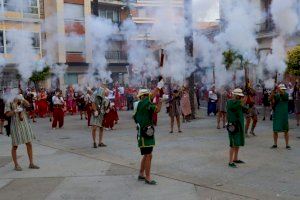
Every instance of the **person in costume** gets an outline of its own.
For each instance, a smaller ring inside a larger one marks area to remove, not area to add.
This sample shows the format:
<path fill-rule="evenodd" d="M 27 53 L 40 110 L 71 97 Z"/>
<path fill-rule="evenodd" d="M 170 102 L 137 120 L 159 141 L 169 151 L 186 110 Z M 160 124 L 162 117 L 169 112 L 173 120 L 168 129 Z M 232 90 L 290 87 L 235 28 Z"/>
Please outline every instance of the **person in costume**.
<path fill-rule="evenodd" d="M 229 155 L 229 162 L 228 166 L 234 168 L 238 167 L 237 166 L 236 164 L 240 164 L 244 163 L 243 161 L 238 159 L 239 149 L 242 145 L 243 147 L 245 143 L 244 128 L 244 119 L 243 110 L 244 108 L 242 99 L 244 96 L 242 89 L 238 88 L 237 88 L 232 91 L 233 98 L 228 100 L 226 105 L 227 115 L 228 125 L 231 124 L 234 126 L 234 130 L 230 131 L 228 130 L 230 146 Z"/>
<path fill-rule="evenodd" d="M 270 100 L 270 90 L 269 90 L 265 88 L 263 88 L 263 120 L 264 122 L 267 116 L 267 113 L 270 113 L 270 117 L 271 115 Z"/>
<path fill-rule="evenodd" d="M 83 115 L 84 115 L 86 119 L 86 108 L 85 110 L 86 106 L 85 97 L 82 91 L 79 91 L 76 99 L 77 106 L 79 111 L 81 120 L 83 120 Z"/>
<path fill-rule="evenodd" d="M 217 124 L 217 129 L 218 129 L 222 128 L 220 126 L 221 119 L 223 123 L 223 128 L 225 128 L 226 116 L 227 111 L 226 110 L 226 104 L 229 98 L 229 96 L 227 90 L 224 88 L 222 88 L 217 94 L 219 101 L 218 99 L 217 105 L 218 109 Z"/>
<path fill-rule="evenodd" d="M 285 89 L 287 89 L 284 84 L 280 84 L 271 95 L 271 100 L 273 107 L 273 136 L 274 144 L 271 148 L 276 150 L 278 143 L 277 144 L 278 138 L 278 134 L 279 132 L 283 132 L 285 137 L 286 149 L 292 149 L 289 145 L 289 133 L 288 110 L 288 106 L 289 96 Z"/>
<path fill-rule="evenodd" d="M 44 118 L 48 111 L 47 93 L 46 92 L 44 88 L 41 88 L 40 93 L 38 97 L 38 113 L 40 117 Z"/>
<path fill-rule="evenodd" d="M 76 113 L 76 107 L 75 94 L 74 88 L 70 85 L 67 90 L 66 93 L 66 99 L 67 111 L 72 115 Z"/>
<path fill-rule="evenodd" d="M 298 80 L 297 80 L 295 84 L 294 91 L 294 100 L 295 106 L 294 104 L 296 118 L 297 124 L 298 127 L 300 124 L 300 86 Z"/>
<path fill-rule="evenodd" d="M 183 132 L 181 131 L 180 118 L 181 114 L 180 97 L 180 92 L 178 90 L 174 90 L 172 93 L 172 96 L 171 94 L 169 102 L 168 111 L 167 109 L 170 118 L 171 124 L 171 128 L 170 133 L 173 133 L 174 123 L 174 122 L 176 118 L 177 128 L 178 126 L 178 131 L 179 133 Z"/>
<path fill-rule="evenodd" d="M 180 106 L 181 104 L 181 111 L 183 118 L 183 122 L 187 121 L 188 123 L 190 120 L 192 112 L 191 109 L 190 98 L 189 91 L 187 87 L 183 87 L 181 93 Z"/>
<path fill-rule="evenodd" d="M 14 169 L 17 171 L 22 171 L 22 169 L 18 162 L 17 158 L 17 152 L 18 146 L 22 144 L 26 144 L 28 157 L 29 157 L 29 168 L 32 169 L 39 169 L 39 167 L 33 163 L 33 153 L 32 142 L 35 138 L 35 134 L 32 131 L 31 125 L 30 125 L 25 109 L 29 106 L 29 102 L 25 100 L 22 94 L 21 93 L 17 96 L 16 96 L 12 102 L 7 102 L 5 106 L 5 115 L 11 117 L 10 131 L 12 142 L 12 157 L 15 167 Z"/>
<path fill-rule="evenodd" d="M 86 108 L 86 112 L 87 116 L 88 126 L 91 126 L 90 121 L 91 121 L 92 109 L 92 103 L 91 99 L 93 94 L 93 91 L 89 88 L 87 88 L 87 92 L 85 96 Z"/>
<path fill-rule="evenodd" d="M 62 92 L 61 90 L 57 90 L 55 94 L 52 99 L 53 103 L 53 116 L 52 129 L 56 129 L 58 123 L 59 128 L 62 128 L 64 124 L 64 110 L 63 112 L 64 104 L 65 104 L 64 100 L 62 96 Z"/>
<path fill-rule="evenodd" d="M 152 92 L 146 89 L 141 89 L 138 94 L 139 101 L 134 105 L 134 115 L 133 117 L 137 126 L 138 133 L 137 136 L 138 146 L 141 152 L 142 158 L 140 166 L 140 172 L 138 178 L 141 181 L 145 181 L 146 184 L 155 185 L 157 184 L 156 181 L 152 180 L 151 175 L 151 170 L 152 152 L 155 145 L 154 127 L 153 118 L 153 112 L 160 112 L 162 103 L 161 102 L 156 105 L 152 103 L 152 99 L 158 94 L 164 85 L 163 80 L 160 80 L 156 89 Z"/>
<path fill-rule="evenodd" d="M 103 135 L 104 131 L 103 124 L 103 119 L 106 112 L 108 108 L 109 104 L 109 102 L 107 98 L 105 98 L 105 89 L 101 87 L 100 87 L 96 89 L 91 98 L 92 106 L 92 114 L 91 119 L 92 131 L 93 147 L 96 148 L 99 146 L 100 147 L 104 147 L 108 146 L 104 144 L 103 141 Z M 96 140 L 96 136 L 97 128 L 99 131 L 99 141 L 97 146 Z"/>
<path fill-rule="evenodd" d="M 246 93 L 247 93 L 245 99 L 245 104 L 247 107 L 246 120 L 245 133 L 246 137 L 248 137 L 250 136 L 248 132 L 251 122 L 252 119 L 252 124 L 250 132 L 251 135 L 256 136 L 255 132 L 254 131 L 257 124 L 258 118 L 258 111 L 255 105 L 255 101 L 256 91 L 252 88 L 247 88 Z"/>

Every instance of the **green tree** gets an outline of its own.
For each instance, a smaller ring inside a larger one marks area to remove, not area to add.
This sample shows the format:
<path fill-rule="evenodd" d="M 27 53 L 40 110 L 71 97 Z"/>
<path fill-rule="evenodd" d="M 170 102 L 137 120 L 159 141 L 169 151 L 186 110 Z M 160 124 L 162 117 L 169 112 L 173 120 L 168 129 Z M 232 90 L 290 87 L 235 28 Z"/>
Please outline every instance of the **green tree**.
<path fill-rule="evenodd" d="M 33 82 L 35 86 L 36 89 L 38 89 L 38 85 L 41 81 L 45 81 L 50 75 L 51 74 L 50 71 L 50 67 L 46 66 L 48 67 L 46 67 L 41 71 L 34 71 L 32 74 L 32 75 L 29 80 Z"/>
<path fill-rule="evenodd" d="M 236 51 L 230 49 L 228 50 L 223 52 L 223 63 L 225 66 L 226 70 L 230 70 L 234 67 L 236 67 L 232 70 L 234 70 L 234 77 L 233 77 L 235 86 L 236 88 L 236 70 L 240 69 L 241 70 L 243 69 L 245 72 L 245 88 L 248 88 L 249 86 L 248 67 L 249 61 L 244 59 L 244 57 Z M 237 66 L 233 66 L 237 64 Z"/>
<path fill-rule="evenodd" d="M 287 73 L 293 75 L 300 76 L 300 45 L 297 46 L 292 49 L 293 50 L 288 51 L 287 58 Z"/>

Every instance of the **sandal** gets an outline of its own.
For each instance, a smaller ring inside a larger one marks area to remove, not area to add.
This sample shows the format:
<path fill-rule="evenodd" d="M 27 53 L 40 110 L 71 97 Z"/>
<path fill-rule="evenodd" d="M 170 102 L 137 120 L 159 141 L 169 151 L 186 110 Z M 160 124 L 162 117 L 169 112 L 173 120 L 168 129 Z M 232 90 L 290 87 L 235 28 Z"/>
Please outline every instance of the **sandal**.
<path fill-rule="evenodd" d="M 103 143 L 99 143 L 99 145 L 97 146 L 102 147 L 106 147 L 108 146 Z"/>
<path fill-rule="evenodd" d="M 29 169 L 40 169 L 40 167 L 36 165 L 32 164 L 30 164 L 29 167 Z"/>
<path fill-rule="evenodd" d="M 19 166 L 15 166 L 14 170 L 17 171 L 22 171 L 22 168 Z"/>
<path fill-rule="evenodd" d="M 157 185 L 157 182 L 153 180 L 149 181 L 150 180 L 145 179 L 145 183 L 149 185 Z"/>

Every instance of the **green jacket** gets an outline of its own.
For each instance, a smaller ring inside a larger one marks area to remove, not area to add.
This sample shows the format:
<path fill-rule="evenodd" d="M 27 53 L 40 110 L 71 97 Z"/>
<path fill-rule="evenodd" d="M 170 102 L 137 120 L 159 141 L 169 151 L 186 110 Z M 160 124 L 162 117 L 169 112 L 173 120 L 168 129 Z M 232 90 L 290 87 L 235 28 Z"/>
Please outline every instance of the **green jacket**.
<path fill-rule="evenodd" d="M 152 103 L 150 98 L 146 98 L 140 101 L 139 101 L 136 112 L 134 115 L 134 119 L 136 123 L 138 126 L 138 134 L 137 138 L 138 142 L 138 146 L 141 148 L 146 147 L 151 147 L 155 146 L 155 137 L 151 138 L 145 138 L 141 136 L 140 131 L 142 129 L 146 127 L 146 126 L 153 125 L 153 113 L 154 113 L 156 109 L 156 105 L 155 105 Z"/>
<path fill-rule="evenodd" d="M 244 108 L 242 104 L 241 100 L 237 100 L 233 99 L 227 101 L 227 119 L 229 123 L 236 123 L 238 129 L 237 133 L 233 134 L 229 134 L 230 145 L 231 147 L 235 147 L 244 146 L 245 142 L 244 133 L 244 119 L 243 110 Z"/>
<path fill-rule="evenodd" d="M 273 116 L 273 131 L 276 132 L 285 132 L 289 131 L 288 112 L 288 94 L 286 93 L 282 94 L 277 94 L 274 96 L 275 100 L 275 104 Z"/>

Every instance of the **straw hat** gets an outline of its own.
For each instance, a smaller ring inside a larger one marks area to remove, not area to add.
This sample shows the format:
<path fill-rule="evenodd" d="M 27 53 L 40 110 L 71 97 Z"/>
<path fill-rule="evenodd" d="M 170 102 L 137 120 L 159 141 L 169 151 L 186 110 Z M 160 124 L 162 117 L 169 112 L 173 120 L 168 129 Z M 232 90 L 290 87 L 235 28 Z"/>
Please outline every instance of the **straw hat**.
<path fill-rule="evenodd" d="M 244 96 L 243 91 L 242 89 L 238 88 L 237 88 L 233 90 L 232 94 L 235 95 L 240 96 Z"/>
<path fill-rule="evenodd" d="M 147 89 L 140 89 L 137 96 L 139 98 L 144 95 L 148 94 L 151 92 Z"/>
<path fill-rule="evenodd" d="M 278 89 L 285 90 L 287 89 L 285 85 L 284 84 L 280 84 L 278 87 L 280 88 Z"/>

